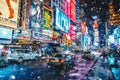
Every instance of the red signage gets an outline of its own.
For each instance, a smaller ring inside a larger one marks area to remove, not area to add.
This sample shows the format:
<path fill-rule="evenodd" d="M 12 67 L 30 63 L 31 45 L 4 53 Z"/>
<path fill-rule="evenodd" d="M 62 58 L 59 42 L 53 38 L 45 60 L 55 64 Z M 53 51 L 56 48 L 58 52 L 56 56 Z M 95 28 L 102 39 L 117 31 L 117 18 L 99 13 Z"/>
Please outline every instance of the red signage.
<path fill-rule="evenodd" d="M 76 22 L 76 8 L 75 4 L 71 1 L 70 4 L 70 18 L 75 24 Z"/>
<path fill-rule="evenodd" d="M 82 33 L 86 33 L 86 22 L 85 21 L 81 22 L 82 29 L 81 27 Z"/>
<path fill-rule="evenodd" d="M 98 26 L 98 21 L 96 20 L 95 19 L 93 28 L 96 29 L 100 26 Z"/>
<path fill-rule="evenodd" d="M 75 0 L 66 0 L 65 7 L 65 13 L 75 24 L 76 22 L 76 9 Z"/>
<path fill-rule="evenodd" d="M 74 27 L 76 26 L 70 25 L 70 34 L 69 35 L 72 40 L 76 39 L 75 38 L 75 32 Z"/>
<path fill-rule="evenodd" d="M 66 0 L 65 5 L 65 13 L 69 18 L 70 16 L 70 2 L 69 2 Z"/>

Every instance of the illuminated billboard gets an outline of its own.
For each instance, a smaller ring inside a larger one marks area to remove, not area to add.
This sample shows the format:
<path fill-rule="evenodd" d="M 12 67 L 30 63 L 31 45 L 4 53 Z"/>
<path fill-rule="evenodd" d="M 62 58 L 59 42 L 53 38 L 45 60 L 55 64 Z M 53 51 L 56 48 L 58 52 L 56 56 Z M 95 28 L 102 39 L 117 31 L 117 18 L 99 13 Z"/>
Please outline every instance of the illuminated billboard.
<path fill-rule="evenodd" d="M 5 28 L 1 27 L 0 28 L 0 44 L 10 44 L 11 43 L 12 35 L 12 30 L 10 29 Z"/>
<path fill-rule="evenodd" d="M 16 29 L 17 27 L 18 11 L 18 8 L 19 0 L 0 0 L 0 25 L 6 26 L 10 28 Z"/>
<path fill-rule="evenodd" d="M 31 37 L 31 31 L 26 29 L 22 30 L 23 29 L 16 29 L 18 30 L 14 30 L 13 37 L 13 39 L 30 39 Z"/>
<path fill-rule="evenodd" d="M 32 40 L 36 41 L 45 42 L 51 42 L 52 39 L 47 35 L 43 34 L 40 32 L 36 31 L 32 31 Z"/>
<path fill-rule="evenodd" d="M 55 22 L 55 28 L 58 30 L 60 30 L 68 33 L 70 30 L 70 19 L 61 11 L 57 8 L 56 9 Z"/>
<path fill-rule="evenodd" d="M 76 22 L 76 7 L 75 2 L 76 4 L 75 0 L 66 0 L 65 5 L 65 13 L 75 24 Z"/>
<path fill-rule="evenodd" d="M 86 23 L 87 22 L 83 21 L 81 23 L 81 31 L 82 33 L 86 33 Z"/>
<path fill-rule="evenodd" d="M 96 29 L 99 27 L 98 21 L 96 19 L 94 22 L 93 28 Z"/>
<path fill-rule="evenodd" d="M 70 18 L 75 24 L 76 22 L 76 6 L 71 0 L 70 5 Z"/>
<path fill-rule="evenodd" d="M 69 35 L 72 40 L 75 40 L 75 28 L 74 30 L 75 26 L 71 25 L 70 26 L 70 34 Z"/>
<path fill-rule="evenodd" d="M 52 14 L 53 10 L 52 9 L 45 6 L 44 7 L 44 24 L 43 24 L 45 31 L 46 29 L 49 30 L 52 28 Z"/>
<path fill-rule="evenodd" d="M 29 29 L 37 29 L 41 30 L 42 28 L 42 23 L 41 25 L 42 21 L 43 18 L 41 17 L 43 16 L 43 12 L 42 7 L 43 7 L 43 3 L 38 0 L 28 0 L 28 3 L 30 4 L 26 5 L 30 7 L 28 7 L 29 9 L 29 11 L 27 15 L 29 15 L 28 18 L 28 25 Z"/>

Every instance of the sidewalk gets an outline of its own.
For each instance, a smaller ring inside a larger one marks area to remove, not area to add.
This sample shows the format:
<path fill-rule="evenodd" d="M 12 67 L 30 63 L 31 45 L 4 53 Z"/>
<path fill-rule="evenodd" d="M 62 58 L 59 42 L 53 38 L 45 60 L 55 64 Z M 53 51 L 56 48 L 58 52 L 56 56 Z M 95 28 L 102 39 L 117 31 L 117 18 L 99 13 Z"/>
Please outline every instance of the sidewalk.
<path fill-rule="evenodd" d="M 113 80 L 112 73 L 108 64 L 107 60 L 107 58 L 104 62 L 100 57 L 97 62 L 93 67 L 91 71 L 88 76 L 88 79 L 86 80 Z"/>
<path fill-rule="evenodd" d="M 120 80 L 120 57 L 117 58 L 117 65 L 115 67 L 114 62 L 114 56 L 113 59 L 108 58 L 111 62 L 110 61 L 109 64 L 110 66 L 111 64 L 112 61 L 113 62 L 112 66 L 110 68 L 112 72 L 112 74 L 115 80 Z"/>

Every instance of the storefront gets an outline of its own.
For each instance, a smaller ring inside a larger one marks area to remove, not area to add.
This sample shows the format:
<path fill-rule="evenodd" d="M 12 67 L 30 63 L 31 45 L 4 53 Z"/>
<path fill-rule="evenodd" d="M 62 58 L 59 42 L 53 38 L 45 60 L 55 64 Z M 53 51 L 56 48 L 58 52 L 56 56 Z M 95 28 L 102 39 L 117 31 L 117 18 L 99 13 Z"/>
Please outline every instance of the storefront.
<path fill-rule="evenodd" d="M 12 43 L 14 45 L 21 45 L 21 48 L 26 48 L 27 49 L 31 47 L 30 45 L 32 44 L 31 36 L 31 32 L 32 31 L 28 30 L 16 29 L 18 30 L 14 30 L 13 34 L 13 38 Z"/>
<path fill-rule="evenodd" d="M 47 35 L 37 31 L 32 31 L 32 37 L 33 45 L 32 46 L 35 51 L 40 52 L 41 49 L 40 48 L 46 47 L 45 44 L 49 43 L 53 40 L 50 38 L 51 37 Z"/>

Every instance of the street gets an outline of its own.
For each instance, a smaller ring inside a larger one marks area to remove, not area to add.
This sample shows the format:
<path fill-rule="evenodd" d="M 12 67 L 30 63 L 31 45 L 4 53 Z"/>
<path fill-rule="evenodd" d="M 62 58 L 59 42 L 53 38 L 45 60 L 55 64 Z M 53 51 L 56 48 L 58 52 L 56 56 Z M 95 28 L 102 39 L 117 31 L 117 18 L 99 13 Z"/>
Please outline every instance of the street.
<path fill-rule="evenodd" d="M 0 80 L 70 80 L 68 79 L 76 80 L 80 80 L 84 79 L 83 80 L 87 78 L 86 76 L 89 71 L 93 65 L 94 64 L 94 60 L 92 61 L 87 61 L 83 59 L 82 58 L 82 54 L 78 54 L 76 55 L 75 56 L 75 65 L 71 68 L 70 68 L 64 73 L 63 74 L 58 71 L 51 69 L 48 67 L 46 62 L 44 58 L 44 60 L 39 59 L 41 60 L 34 61 L 36 60 L 29 61 L 25 61 L 22 63 L 11 62 L 8 66 L 0 69 Z"/>
<path fill-rule="evenodd" d="M 47 64 L 46 63 L 42 63 L 39 61 L 26 61 L 20 64 L 16 63 L 13 64 L 13 63 L 9 65 L 6 67 L 0 69 L 0 80 L 42 80 L 46 79 L 48 77 L 52 77 L 52 73 L 55 73 L 53 71 L 48 68 L 47 69 Z M 46 76 L 47 74 L 47 77 Z M 49 75 L 51 76 L 48 76 Z"/>
<path fill-rule="evenodd" d="M 84 54 L 79 53 L 77 54 L 75 54 L 75 59 L 74 63 L 75 65 L 71 68 L 67 68 L 67 70 L 63 71 L 52 69 L 48 66 L 46 60 L 48 59 L 46 58 L 42 59 L 42 58 L 36 61 L 37 60 L 30 60 L 22 62 L 23 63 L 11 62 L 9 63 L 8 66 L 1 68 L 0 69 L 0 80 L 91 80 L 95 79 L 96 80 L 100 79 L 105 80 L 109 80 L 111 76 L 111 79 L 113 80 L 113 76 L 114 78 L 116 74 L 115 69 L 117 68 L 112 69 L 112 72 L 109 67 L 108 62 L 102 61 L 101 57 L 100 59 L 100 54 L 102 53 L 97 53 L 97 55 L 95 55 L 95 59 L 93 60 L 86 60 L 82 58 L 82 55 Z M 119 80 L 118 76 L 116 79 L 115 77 L 115 80 Z"/>

